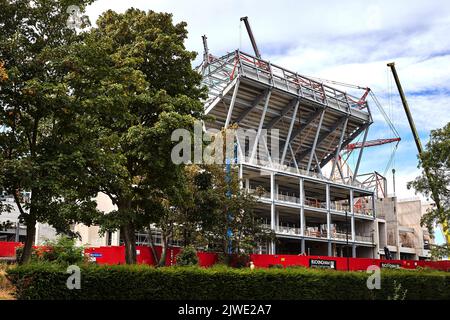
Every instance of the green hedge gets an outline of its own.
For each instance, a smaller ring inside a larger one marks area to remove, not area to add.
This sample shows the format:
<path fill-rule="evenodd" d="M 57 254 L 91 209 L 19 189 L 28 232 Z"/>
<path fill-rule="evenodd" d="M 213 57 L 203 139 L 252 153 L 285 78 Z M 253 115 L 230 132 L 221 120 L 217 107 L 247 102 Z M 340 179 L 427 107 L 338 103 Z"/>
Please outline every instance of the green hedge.
<path fill-rule="evenodd" d="M 154 299 L 158 300 L 223 299 L 260 299 L 265 300 L 290 299 L 388 299 L 401 296 L 406 291 L 405 299 L 450 299 L 450 273 L 430 271 L 382 270 L 381 290 L 368 290 L 366 284 L 368 274 L 364 272 L 344 272 L 329 270 L 318 270 L 302 268 L 282 269 L 234 269 L 222 267 L 215 267 L 207 269 L 196 267 L 183 267 L 155 268 L 144 265 L 128 266 L 124 265 L 112 266 L 85 265 L 81 267 L 81 290 L 70 290 L 66 288 L 67 273 L 64 267 L 53 264 L 45 264 L 41 264 L 21 266 L 8 270 L 8 276 L 17 289 L 17 298 L 22 299 Z"/>

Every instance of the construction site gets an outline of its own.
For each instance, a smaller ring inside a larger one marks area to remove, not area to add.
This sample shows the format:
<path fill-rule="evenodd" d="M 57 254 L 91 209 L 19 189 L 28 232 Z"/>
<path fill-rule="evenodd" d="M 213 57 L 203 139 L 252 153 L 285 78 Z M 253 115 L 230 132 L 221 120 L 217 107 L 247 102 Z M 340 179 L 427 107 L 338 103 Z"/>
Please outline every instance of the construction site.
<path fill-rule="evenodd" d="M 254 250 L 255 254 L 324 256 L 381 259 L 426 260 L 431 258 L 429 249 L 434 240 L 420 222 L 421 217 L 431 205 L 418 199 L 403 201 L 395 196 L 395 190 L 388 190 L 387 178 L 378 172 L 360 172 L 365 149 L 387 144 L 397 144 L 402 140 L 390 122 L 392 136 L 368 141 L 368 130 L 374 122 L 371 109 L 383 110 L 376 97 L 369 88 L 352 86 L 352 91 L 361 95 L 351 94 L 327 81 L 305 76 L 265 60 L 260 53 L 248 20 L 245 16 L 242 21 L 246 26 L 254 52 L 249 54 L 236 49 L 219 57 L 210 52 L 205 35 L 203 39 L 204 49 L 202 64 L 196 68 L 203 78 L 202 82 L 208 89 L 208 98 L 204 103 L 205 114 L 213 118 L 205 123 L 205 130 L 234 127 L 255 132 L 254 145 L 245 137 L 236 137 L 236 156 L 231 165 L 238 169 L 242 187 L 250 193 L 260 187 L 266 191 L 258 200 L 256 211 L 263 222 L 276 233 L 276 241 L 261 243 Z M 78 224 L 72 228 L 81 235 L 80 244 L 96 247 L 121 245 L 121 234 L 116 232 L 100 236 L 98 227 Z M 18 210 L 13 210 L 8 216 L 2 215 L 0 219 L 14 222 L 11 228 L 0 233 L 0 241 L 21 241 L 26 235 L 17 222 Z M 49 226 L 41 225 L 36 235 L 36 245 L 53 236 Z M 107 196 L 98 195 L 98 207 L 106 212 L 114 209 Z M 137 245 L 148 244 L 146 232 L 136 234 Z M 357 157 L 356 165 L 351 168 L 346 160 L 352 152 Z M 5 194 L 1 200 L 13 203 L 12 198 Z M 154 243 L 158 245 L 158 230 L 154 230 Z M 399 84 L 399 92 L 405 102 L 404 95 Z M 276 152 L 268 146 L 278 145 Z M 395 73 L 395 66 L 391 63 L 390 67 Z M 369 104 L 369 96 L 375 104 Z"/>

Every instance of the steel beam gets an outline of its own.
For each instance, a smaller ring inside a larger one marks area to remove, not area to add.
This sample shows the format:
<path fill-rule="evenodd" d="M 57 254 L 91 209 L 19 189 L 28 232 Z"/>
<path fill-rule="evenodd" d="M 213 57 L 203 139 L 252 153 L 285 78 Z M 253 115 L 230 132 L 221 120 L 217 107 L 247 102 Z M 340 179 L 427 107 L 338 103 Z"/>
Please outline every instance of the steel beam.
<path fill-rule="evenodd" d="M 369 129 L 369 127 L 367 127 L 365 131 L 361 148 L 359 153 L 357 162 L 356 166 L 352 180 L 352 182 L 355 181 L 359 168 L 362 157 L 363 152 L 365 147 L 365 144 L 366 142 Z"/>
<path fill-rule="evenodd" d="M 272 90 L 269 90 L 266 95 L 264 107 L 261 117 L 257 133 L 254 143 L 252 151 L 250 158 L 250 163 L 252 163 L 258 146 L 261 133 L 265 117 L 267 111 L 270 98 Z"/>
<path fill-rule="evenodd" d="M 238 79 L 235 85 L 233 93 L 228 112 L 224 127 L 226 128 L 229 126 L 232 116 L 232 114 L 236 100 L 237 93 L 239 88 L 240 81 L 238 77 L 237 79 Z"/>
<path fill-rule="evenodd" d="M 306 156 L 314 149 L 318 146 L 331 134 L 348 118 L 346 117 L 341 117 L 330 129 L 330 131 L 323 134 L 318 138 L 317 145 L 315 146 L 307 147 L 307 149 L 301 152 L 298 159 L 296 160 L 299 162 Z"/>
<path fill-rule="evenodd" d="M 284 107 L 280 113 L 280 115 L 271 119 L 267 125 L 266 124 L 265 129 L 270 129 L 280 121 L 295 105 L 297 109 L 300 102 L 300 100 L 296 98 L 294 99 L 293 99 Z M 293 116 L 294 120 L 295 118 L 295 113 Z"/>
<path fill-rule="evenodd" d="M 369 122 L 359 128 L 354 132 L 343 142 L 341 146 L 341 150 L 344 148 L 352 141 L 363 131 L 372 123 Z M 333 152 L 329 154 L 326 158 L 321 161 L 321 167 L 324 167 L 335 155 L 336 148 Z"/>
<path fill-rule="evenodd" d="M 300 101 L 298 99 L 295 105 L 291 121 L 290 125 L 286 139 L 286 141 L 290 141 L 290 139 L 295 121 L 299 105 Z M 291 144 L 289 143 L 285 143 L 283 150 L 282 157 L 280 161 L 281 166 L 284 162 L 288 146 Z"/>
<path fill-rule="evenodd" d="M 240 123 L 255 107 L 259 105 L 259 104 L 266 95 L 267 97 L 268 89 L 266 89 L 266 90 L 260 93 L 253 101 L 250 107 L 247 109 L 241 114 L 239 116 L 236 121 L 236 123 Z"/>
<path fill-rule="evenodd" d="M 217 104 L 231 89 L 232 88 L 236 86 L 239 80 L 239 77 L 237 77 L 226 87 L 225 88 L 211 103 L 207 108 L 205 111 L 205 114 L 208 114 Z"/>
<path fill-rule="evenodd" d="M 307 119 L 303 126 L 302 126 L 294 131 L 291 136 L 290 139 L 289 143 L 293 141 L 296 137 L 302 133 L 304 129 L 316 119 L 323 111 L 323 109 L 318 109 Z"/>
<path fill-rule="evenodd" d="M 335 160 L 333 163 L 331 172 L 330 176 L 330 180 L 333 177 L 336 165 L 337 165 L 339 155 L 341 150 L 341 146 L 345 135 L 346 129 L 348 122 L 349 117 L 346 117 L 342 130 L 341 135 L 339 141 L 338 147 L 336 149 L 335 156 Z M 320 163 L 319 166 L 320 168 Z"/>
<path fill-rule="evenodd" d="M 309 160 L 308 163 L 306 171 L 309 172 L 310 170 L 311 165 L 313 157 L 313 155 L 315 151 L 319 137 L 323 120 L 325 114 L 325 110 L 323 110 L 321 114 L 317 128 L 317 129 L 313 145 L 310 151 L 311 151 L 311 155 Z M 300 162 L 300 160 L 296 160 L 299 162 Z"/>

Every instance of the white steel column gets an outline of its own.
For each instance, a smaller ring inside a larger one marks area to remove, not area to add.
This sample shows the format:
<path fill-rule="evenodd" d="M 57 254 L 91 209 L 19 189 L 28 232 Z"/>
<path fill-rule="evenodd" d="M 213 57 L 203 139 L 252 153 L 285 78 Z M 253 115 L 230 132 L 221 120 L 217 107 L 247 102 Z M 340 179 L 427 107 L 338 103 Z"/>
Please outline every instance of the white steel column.
<path fill-rule="evenodd" d="M 327 238 L 330 239 L 331 239 L 331 221 L 330 202 L 330 185 L 328 184 L 326 184 L 326 200 L 327 218 Z"/>
<path fill-rule="evenodd" d="M 240 189 L 243 189 L 244 185 L 243 187 L 243 166 L 241 163 L 239 166 L 239 181 Z"/>
<path fill-rule="evenodd" d="M 304 206 L 304 182 L 303 178 L 300 178 L 299 181 L 300 187 L 299 185 L 300 197 L 300 230 L 301 236 L 304 236 L 305 234 L 305 225 Z"/>
<path fill-rule="evenodd" d="M 271 172 L 270 175 L 270 183 L 271 203 L 271 229 L 275 231 L 276 231 L 276 219 L 275 204 L 274 200 L 275 182 L 275 176 L 273 172 Z M 275 243 L 273 240 L 271 243 L 271 254 L 275 254 L 276 252 Z"/>
<path fill-rule="evenodd" d="M 321 114 L 320 119 L 318 124 L 316 133 L 313 145 L 310 151 L 311 153 L 308 163 L 307 170 L 305 170 L 309 173 L 311 166 L 313 158 L 314 153 L 316 148 L 318 139 L 320 134 L 322 124 L 325 112 L 325 110 L 323 110 Z"/>
<path fill-rule="evenodd" d="M 334 160 L 332 166 L 330 177 L 331 180 L 333 177 L 336 165 L 339 165 L 337 164 L 339 156 L 339 155 L 345 134 L 349 118 L 347 117 L 344 123 L 341 135 L 340 136 L 338 147 L 337 147 Z"/>
<path fill-rule="evenodd" d="M 356 241 L 355 232 L 355 225 L 354 208 L 353 204 L 354 198 L 353 193 L 353 189 L 350 189 L 350 204 L 351 222 L 351 237 L 352 241 Z"/>
<path fill-rule="evenodd" d="M 266 112 L 268 108 L 269 101 L 271 96 L 271 90 L 269 90 L 266 96 L 265 102 L 260 121 L 257 133 L 252 150 L 252 151 L 249 162 L 252 163 L 258 146 L 262 128 L 264 123 Z"/>
<path fill-rule="evenodd" d="M 356 166 L 352 180 L 353 183 L 355 181 L 358 174 L 358 172 L 359 168 L 366 142 L 369 129 L 369 127 L 367 127 L 365 131 L 361 148 L 359 152 L 358 158 Z"/>
<path fill-rule="evenodd" d="M 227 116 L 224 127 L 226 128 L 229 126 L 236 99 L 237 94 L 239 87 L 240 82 L 239 77 L 235 85 L 232 97 L 229 108 Z"/>
<path fill-rule="evenodd" d="M 295 123 L 297 111 L 299 106 L 300 100 L 297 100 L 292 117 L 290 125 L 286 139 L 286 142 L 283 149 L 282 157 L 280 163 L 282 166 L 284 163 L 284 162 L 287 150 L 290 144 L 290 138 L 292 133 L 293 127 Z"/>

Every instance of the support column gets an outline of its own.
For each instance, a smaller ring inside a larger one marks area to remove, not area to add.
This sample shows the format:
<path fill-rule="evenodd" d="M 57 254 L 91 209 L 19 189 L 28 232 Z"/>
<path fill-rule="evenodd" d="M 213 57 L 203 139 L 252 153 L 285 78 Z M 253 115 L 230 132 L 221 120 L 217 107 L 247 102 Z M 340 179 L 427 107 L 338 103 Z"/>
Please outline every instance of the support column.
<path fill-rule="evenodd" d="M 361 160 L 365 146 L 367 138 L 369 127 L 367 127 L 364 134 L 362 145 L 360 149 L 356 166 L 352 180 L 352 184 L 355 181 L 358 174 L 358 172 Z"/>
<path fill-rule="evenodd" d="M 306 254 L 305 241 L 305 239 L 301 239 L 301 253 L 302 253 Z"/>
<path fill-rule="evenodd" d="M 353 206 L 354 200 L 353 189 L 350 189 L 350 196 L 349 200 L 351 219 L 351 237 L 352 241 L 354 241 L 356 240 L 355 233 L 355 225 L 354 208 L 354 204 Z"/>
<path fill-rule="evenodd" d="M 239 166 L 239 181 L 240 189 L 243 189 L 244 185 L 243 187 L 243 167 L 241 163 Z"/>
<path fill-rule="evenodd" d="M 332 245 L 331 241 L 328 241 L 328 256 L 333 256 L 332 253 Z"/>
<path fill-rule="evenodd" d="M 237 94 L 239 88 L 240 80 L 238 79 L 235 85 L 232 97 L 228 111 L 226 120 L 224 126 L 226 128 L 228 127 L 230 123 L 232 118 L 232 114 L 236 100 Z"/>
<path fill-rule="evenodd" d="M 304 206 L 304 182 L 303 178 L 300 178 L 299 183 L 299 188 L 300 206 L 300 232 L 301 236 L 304 236 L 305 234 L 305 225 Z M 303 245 L 304 247 L 304 242 Z"/>
<path fill-rule="evenodd" d="M 351 239 L 352 241 L 356 241 L 355 232 L 355 219 L 353 213 L 351 216 Z"/>
<path fill-rule="evenodd" d="M 306 171 L 309 173 L 311 166 L 313 158 L 314 153 L 316 148 L 318 139 L 320 134 L 322 124 L 325 112 L 325 110 L 323 110 L 321 114 L 320 119 L 318 124 L 316 133 L 312 148 L 311 147 L 310 154 L 311 152 L 307 167 Z"/>
<path fill-rule="evenodd" d="M 120 230 L 118 230 L 112 233 L 111 234 L 111 245 L 114 246 L 119 246 L 120 244 Z"/>
<path fill-rule="evenodd" d="M 326 198 L 327 216 L 327 238 L 330 239 L 331 239 L 331 221 L 330 202 L 330 188 L 329 184 L 326 184 Z"/>
<path fill-rule="evenodd" d="M 354 243 L 352 246 L 352 257 L 355 258 L 356 258 L 356 246 Z"/>
<path fill-rule="evenodd" d="M 276 216 L 274 199 L 275 183 L 275 176 L 273 172 L 271 172 L 270 175 L 270 184 L 271 204 L 271 229 L 275 231 L 276 229 Z M 276 252 L 275 242 L 273 240 L 271 243 L 271 254 L 275 254 Z"/>

